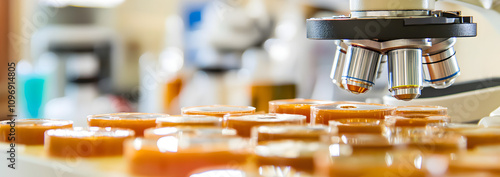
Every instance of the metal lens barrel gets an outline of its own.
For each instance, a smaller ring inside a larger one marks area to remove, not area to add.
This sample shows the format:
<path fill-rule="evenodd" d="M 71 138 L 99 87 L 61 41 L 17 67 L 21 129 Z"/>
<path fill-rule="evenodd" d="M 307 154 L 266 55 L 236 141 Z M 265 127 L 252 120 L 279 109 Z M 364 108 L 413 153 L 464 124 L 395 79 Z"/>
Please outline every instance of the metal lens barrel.
<path fill-rule="evenodd" d="M 349 46 L 347 49 L 342 77 L 342 84 L 345 89 L 352 93 L 357 94 L 364 93 L 369 90 L 370 90 L 374 83 L 380 63 L 382 54 L 377 51 L 372 50 L 357 46 Z"/>
<path fill-rule="evenodd" d="M 460 69 L 456 57 L 456 53 L 453 47 L 450 48 L 435 54 L 428 55 L 423 57 L 423 63 L 422 63 L 424 74 L 424 81 L 429 83 L 430 86 L 437 89 L 441 89 L 446 88 L 452 85 L 457 77 L 460 75 Z"/>
<path fill-rule="evenodd" d="M 337 50 L 334 58 L 334 62 L 333 63 L 331 72 L 330 77 L 331 78 L 333 83 L 337 85 L 338 87 L 343 88 L 342 81 L 342 75 L 345 63 L 346 51 L 346 49 L 340 46 L 343 46 L 341 45 L 339 46 L 337 46 Z"/>
<path fill-rule="evenodd" d="M 402 49 L 397 49 L 387 52 L 388 59 L 389 81 L 389 91 L 391 92 L 392 96 L 400 100 L 408 101 L 416 98 L 420 96 L 423 87 L 422 64 L 422 49 L 404 48 Z"/>

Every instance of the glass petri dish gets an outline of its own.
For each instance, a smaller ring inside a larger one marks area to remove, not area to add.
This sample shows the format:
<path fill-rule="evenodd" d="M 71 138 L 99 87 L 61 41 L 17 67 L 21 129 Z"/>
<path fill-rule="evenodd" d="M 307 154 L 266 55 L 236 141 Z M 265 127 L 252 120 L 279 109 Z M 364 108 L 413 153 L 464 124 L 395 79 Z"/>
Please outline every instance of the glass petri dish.
<path fill-rule="evenodd" d="M 290 124 L 301 125 L 305 123 L 306 117 L 302 115 L 288 114 L 256 114 L 252 115 L 228 115 L 224 117 L 225 127 L 236 129 L 238 136 L 250 138 L 251 136 L 251 129 L 256 126 L 273 125 L 281 125 Z"/>
<path fill-rule="evenodd" d="M 388 132 L 387 128 L 383 122 L 383 120 L 377 119 L 355 118 L 351 118 L 347 119 L 337 119 L 329 121 L 329 127 L 338 129 L 338 133 L 341 134 L 351 133 L 372 134 L 384 134 Z"/>
<path fill-rule="evenodd" d="M 123 142 L 127 139 L 134 137 L 134 131 L 129 129 L 113 128 L 109 127 L 105 128 L 99 127 L 90 127 L 86 128 L 78 127 L 73 128 L 49 130 L 45 132 L 45 141 L 44 146 L 48 155 L 56 157 L 76 158 L 77 157 L 94 157 L 117 156 L 122 155 L 123 151 Z"/>
<path fill-rule="evenodd" d="M 425 154 L 415 149 L 407 148 L 406 143 L 401 143 L 378 134 L 347 134 L 335 139 L 333 135 L 329 141 L 325 141 L 327 148 L 322 148 L 318 150 L 317 154 L 314 158 L 315 164 L 315 171 L 318 176 L 350 176 L 354 177 L 375 176 L 426 176 L 428 170 L 424 168 L 423 161 Z"/>
<path fill-rule="evenodd" d="M 422 168 L 422 164 L 421 160 L 425 156 L 417 151 L 401 150 L 389 151 L 385 153 L 366 155 L 355 154 L 347 155 L 337 155 L 343 151 L 334 145 L 330 145 L 330 156 L 326 155 L 325 160 L 321 160 L 324 164 L 317 163 L 316 168 L 323 172 L 327 176 L 347 176 L 354 177 L 377 176 L 410 176 L 414 177 L 419 176 L 426 176 L 427 172 L 426 168 Z"/>
<path fill-rule="evenodd" d="M 163 118 L 158 118 L 156 121 L 157 127 L 169 127 L 186 126 L 199 127 L 197 126 L 208 127 L 221 127 L 223 118 L 211 116 L 199 115 L 177 115 L 175 116 L 170 116 Z"/>
<path fill-rule="evenodd" d="M 125 153 L 124 157 L 128 165 L 129 173 L 140 176 L 188 176 L 214 170 L 244 170 L 246 164 L 251 155 L 248 140 L 237 137 L 211 137 L 213 138 L 183 136 L 179 137 L 168 136 L 157 139 L 151 139 L 137 138 L 133 140 L 128 140 L 125 144 Z"/>
<path fill-rule="evenodd" d="M 446 107 L 436 106 L 428 106 L 420 105 L 418 106 L 400 106 L 396 107 L 396 108 L 393 115 L 401 115 L 399 116 L 408 115 L 422 114 L 425 115 L 433 115 L 440 116 L 438 115 L 444 116 L 448 115 L 447 109 Z"/>
<path fill-rule="evenodd" d="M 326 136 L 322 137 L 322 142 L 329 144 L 343 144 L 351 146 L 353 154 L 364 154 L 369 155 L 381 153 L 385 153 L 392 150 L 397 149 L 404 149 L 408 147 L 408 143 L 403 141 L 399 141 L 397 138 L 390 136 L 378 134 L 338 134 L 340 135 Z"/>
<path fill-rule="evenodd" d="M 448 161 L 441 162 L 441 164 L 446 164 L 448 168 L 447 172 L 445 176 L 448 177 L 458 177 L 475 176 L 473 175 L 480 176 L 491 177 L 500 175 L 499 169 L 500 159 L 497 155 L 494 155 L 487 153 L 468 152 L 466 153 L 455 154 L 452 159 L 447 159 Z"/>
<path fill-rule="evenodd" d="M 478 124 L 462 123 L 434 123 L 432 124 L 428 124 L 426 127 L 429 129 L 434 129 L 444 131 L 450 131 L 454 132 L 464 130 L 471 129 L 475 129 L 483 126 L 478 126 Z"/>
<path fill-rule="evenodd" d="M 293 114 L 298 114 L 306 116 L 306 122 L 309 123 L 310 121 L 310 115 L 311 115 L 310 111 L 310 107 L 313 105 L 326 104 L 333 103 L 333 101 L 318 100 L 310 99 L 286 99 L 282 100 L 274 100 L 269 102 L 269 113 Z"/>
<path fill-rule="evenodd" d="M 465 152 L 467 149 L 467 141 L 466 137 L 460 134 L 455 133 L 451 132 L 438 132 L 424 128 L 419 127 L 417 128 L 412 128 L 403 133 L 393 135 L 401 142 L 404 142 L 408 144 L 410 148 L 417 149 L 423 153 L 431 153 L 448 154 L 452 153 Z"/>
<path fill-rule="evenodd" d="M 478 127 L 474 129 L 470 129 L 460 130 L 456 132 L 459 134 L 464 135 L 467 139 L 467 148 L 472 149 L 473 149 L 480 146 L 492 145 L 496 145 L 500 144 L 500 127 Z"/>
<path fill-rule="evenodd" d="M 250 106 L 242 106 L 220 105 L 212 105 L 210 106 L 200 106 L 188 107 L 184 107 L 181 109 L 182 115 L 202 115 L 220 117 L 225 117 L 223 116 L 227 114 L 236 115 L 255 114 L 255 108 Z"/>
<path fill-rule="evenodd" d="M 386 116 L 385 119 L 385 124 L 389 126 L 402 127 L 424 127 L 430 124 L 442 123 L 446 123 L 450 122 L 450 117 L 448 116 L 438 116 L 432 115 L 416 114 L 412 114 L 414 115 L 394 116 Z"/>
<path fill-rule="evenodd" d="M 310 126 L 298 125 L 280 125 L 276 126 L 260 126 L 252 128 L 252 137 L 251 139 L 255 142 L 259 143 L 263 142 L 281 140 L 291 140 L 312 141 L 320 141 L 323 135 L 332 135 L 337 134 L 336 128 L 330 129 L 329 127 L 322 125 L 314 125 Z"/>
<path fill-rule="evenodd" d="M 279 176 L 279 174 L 287 174 L 294 173 L 287 176 L 312 176 L 314 173 L 314 157 L 320 148 L 325 148 L 326 144 L 317 141 L 285 140 L 278 140 L 276 141 L 268 141 L 256 146 L 254 151 L 256 156 L 255 165 L 259 170 L 261 176 Z"/>
<path fill-rule="evenodd" d="M 46 119 L 16 119 L 13 123 L 9 120 L 4 121 L 0 121 L 0 141 L 9 143 L 13 142 L 17 144 L 32 145 L 44 145 L 44 135 L 45 131 L 53 129 L 69 128 L 73 127 L 73 122 L 68 120 Z M 13 136 L 9 135 L 13 132 Z"/>
<path fill-rule="evenodd" d="M 148 128 L 156 127 L 156 120 L 159 118 L 163 118 L 168 117 L 168 114 L 143 113 L 113 113 L 111 114 L 106 114 L 90 115 L 87 117 L 88 125 L 91 127 L 108 127 L 119 128 L 130 129 L 134 131 L 136 136 L 143 136 L 144 130 Z"/>
<path fill-rule="evenodd" d="M 162 127 L 160 128 L 154 128 L 146 129 L 144 135 L 145 138 L 158 139 L 162 137 L 169 136 L 173 136 L 177 137 L 182 136 L 188 136 L 203 137 L 208 138 L 216 136 L 236 136 L 236 130 L 227 128 L 215 127 Z"/>
<path fill-rule="evenodd" d="M 394 108 L 393 106 L 378 104 L 367 103 L 345 102 L 337 102 L 332 104 L 316 105 L 311 107 L 312 116 L 311 121 L 312 124 L 321 124 L 328 125 L 328 121 L 339 119 L 355 118 L 378 119 L 383 119 L 387 115 L 392 115 Z"/>

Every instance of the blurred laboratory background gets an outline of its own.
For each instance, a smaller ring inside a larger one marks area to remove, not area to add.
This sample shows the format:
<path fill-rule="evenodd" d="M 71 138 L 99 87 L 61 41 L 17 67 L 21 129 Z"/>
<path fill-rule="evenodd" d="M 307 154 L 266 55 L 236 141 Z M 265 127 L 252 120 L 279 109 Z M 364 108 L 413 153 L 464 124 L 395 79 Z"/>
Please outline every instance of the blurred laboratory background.
<path fill-rule="evenodd" d="M 17 115 L 27 118 L 58 118 L 74 120 L 76 125 L 86 125 L 86 115 L 116 112 L 139 112 L 180 114 L 180 107 L 218 104 L 235 105 L 250 105 L 256 107 L 258 111 L 267 112 L 269 100 L 293 98 L 308 98 L 324 100 L 342 100 L 365 101 L 383 103 L 383 95 L 387 95 L 387 73 L 383 74 L 368 93 L 360 95 L 349 94 L 335 86 L 329 77 L 336 49 L 333 41 L 310 40 L 306 38 L 306 18 L 349 14 L 349 1 L 344 0 L 120 0 L 4 0 L 0 2 L 0 72 L 6 71 L 6 61 L 17 62 Z M 473 16 L 478 24 L 478 37 L 459 39 L 455 47 L 462 73 L 457 83 L 500 76 L 500 71 L 489 60 L 500 64 L 498 55 L 492 55 L 500 37 L 499 9 L 499 3 L 493 0 L 486 9 L 481 1 L 466 3 L 450 1 L 438 2 L 436 9 L 462 10 L 463 14 Z M 7 94 L 5 74 L 1 75 L 0 94 Z M 0 109 L 5 111 L 7 101 L 0 101 Z"/>

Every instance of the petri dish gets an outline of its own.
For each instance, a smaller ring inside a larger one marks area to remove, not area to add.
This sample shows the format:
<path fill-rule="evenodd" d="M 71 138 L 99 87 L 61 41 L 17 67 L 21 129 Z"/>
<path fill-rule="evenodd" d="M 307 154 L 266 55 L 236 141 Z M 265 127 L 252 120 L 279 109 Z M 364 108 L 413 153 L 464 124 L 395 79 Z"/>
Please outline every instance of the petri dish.
<path fill-rule="evenodd" d="M 163 118 L 158 118 L 156 121 L 157 126 L 155 127 L 168 127 L 187 126 L 192 126 L 196 127 L 200 126 L 205 127 L 221 127 L 223 118 L 219 117 L 200 115 L 176 115 L 174 116 L 170 116 Z"/>
<path fill-rule="evenodd" d="M 382 154 L 395 149 L 404 149 L 408 147 L 408 142 L 400 141 L 394 137 L 385 135 L 377 134 L 340 134 L 326 137 L 322 137 L 322 142 L 329 144 L 342 144 L 351 146 L 352 150 L 352 153 L 357 154 L 361 154 L 370 155 L 382 153 Z"/>
<path fill-rule="evenodd" d="M 433 124 L 429 124 L 426 126 L 428 129 L 432 129 L 437 131 L 448 132 L 457 132 L 465 130 L 471 130 L 476 129 L 481 127 L 483 126 L 478 126 L 478 124 L 462 123 L 431 123 Z"/>
<path fill-rule="evenodd" d="M 451 132 L 438 132 L 424 128 L 411 128 L 403 134 L 396 134 L 398 141 L 406 143 L 409 145 L 409 148 L 417 149 L 423 153 L 435 153 L 445 154 L 463 152 L 467 151 L 467 141 L 466 137 L 460 134 L 455 133 Z"/>
<path fill-rule="evenodd" d="M 349 133 L 376 134 L 383 134 L 387 132 L 387 127 L 384 125 L 383 120 L 377 119 L 355 118 L 352 118 L 348 119 L 337 119 L 329 121 L 329 127 L 338 129 L 338 133 L 341 134 Z"/>
<path fill-rule="evenodd" d="M 228 114 L 235 115 L 254 114 L 255 112 L 255 108 L 250 106 L 241 106 L 221 105 L 213 105 L 209 106 L 200 106 L 188 107 L 184 107 L 181 109 L 182 115 L 202 115 L 220 117 L 224 117 L 224 115 Z"/>
<path fill-rule="evenodd" d="M 261 176 L 276 176 L 279 174 L 295 173 L 293 176 L 312 176 L 314 173 L 314 157 L 317 151 L 321 148 L 325 148 L 326 144 L 321 143 L 319 142 L 295 140 L 279 140 L 275 141 L 268 141 L 255 147 L 254 151 L 256 156 L 255 167 L 258 167 Z"/>
<path fill-rule="evenodd" d="M 76 158 L 77 157 L 95 157 L 118 156 L 123 154 L 123 144 L 125 140 L 134 137 L 134 131 L 128 129 L 114 128 L 108 127 L 104 128 L 100 127 L 90 127 L 86 128 L 78 127 L 73 128 L 48 130 L 45 134 L 45 141 L 44 146 L 48 155 L 56 157 Z"/>
<path fill-rule="evenodd" d="M 467 148 L 472 149 L 481 146 L 491 145 L 495 145 L 500 144 L 500 128 L 498 127 L 478 127 L 474 129 L 469 129 L 457 131 L 458 134 L 464 135 L 467 139 Z"/>
<path fill-rule="evenodd" d="M 162 137 L 169 136 L 189 136 L 204 137 L 209 138 L 215 136 L 236 136 L 236 130 L 227 128 L 215 127 L 162 127 L 158 128 L 154 128 L 146 129 L 144 133 L 144 138 L 158 139 Z"/>
<path fill-rule="evenodd" d="M 387 176 L 410 176 L 414 177 L 419 176 L 426 176 L 427 172 L 426 168 L 422 168 L 423 165 L 421 161 L 423 159 L 424 155 L 418 152 L 406 150 L 407 149 L 390 151 L 384 153 L 368 155 L 355 154 L 347 155 L 342 155 L 342 150 L 338 145 L 332 144 L 328 149 L 327 154 L 330 153 L 329 155 L 324 155 L 324 157 L 318 157 L 314 160 L 320 162 L 315 164 L 315 168 L 318 169 L 316 174 L 326 174 L 322 176 L 344 176 L 355 177 L 378 176 L 382 177 Z M 322 160 L 318 158 L 324 158 Z"/>
<path fill-rule="evenodd" d="M 9 143 L 13 142 L 17 144 L 32 145 L 44 145 L 44 135 L 45 131 L 53 129 L 69 128 L 73 127 L 73 122 L 68 120 L 46 119 L 16 119 L 13 123 L 9 120 L 4 121 L 0 121 L 0 141 Z"/>
<path fill-rule="evenodd" d="M 127 164 L 130 173 L 139 176 L 174 176 L 183 177 L 201 173 L 208 171 L 219 170 L 240 170 L 244 169 L 247 162 L 251 155 L 248 140 L 237 137 L 211 137 L 213 138 L 183 136 L 179 137 L 168 136 L 157 139 L 150 139 L 138 138 L 125 142 L 125 151 L 124 158 Z"/>
<path fill-rule="evenodd" d="M 396 108 L 393 115 L 401 115 L 399 116 L 408 115 L 413 115 L 417 114 L 428 115 L 439 115 L 444 116 L 448 115 L 447 109 L 446 107 L 436 106 L 431 106 L 418 105 L 414 106 L 400 106 L 396 107 Z"/>
<path fill-rule="evenodd" d="M 311 124 L 321 124 L 328 125 L 328 121 L 339 119 L 355 118 L 378 119 L 383 119 L 387 115 L 392 115 L 394 108 L 393 106 L 378 104 L 367 103 L 345 102 L 336 102 L 336 103 L 320 105 L 315 105 L 311 107 Z"/>
<path fill-rule="evenodd" d="M 290 140 L 313 141 L 320 141 L 321 137 L 325 135 L 330 135 L 337 134 L 336 128 L 330 129 L 328 126 L 320 125 L 304 126 L 306 125 L 279 125 L 277 126 L 260 126 L 252 128 L 252 140 L 259 143 L 264 142 L 270 141 L 285 140 Z"/>
<path fill-rule="evenodd" d="M 500 158 L 496 155 L 492 155 L 487 153 L 466 152 L 468 153 L 463 153 L 455 154 L 452 159 L 447 159 L 448 161 L 440 162 L 446 164 L 448 168 L 447 172 L 445 176 L 448 177 L 461 177 L 472 176 L 476 175 L 477 176 L 492 177 L 500 175 L 499 168 L 500 170 Z"/>
<path fill-rule="evenodd" d="M 386 125 L 390 126 L 401 127 L 424 127 L 430 124 L 445 123 L 451 122 L 450 121 L 450 117 L 448 116 L 422 115 L 424 114 L 412 114 L 414 115 L 394 116 L 387 116 L 385 117 L 385 121 Z"/>
<path fill-rule="evenodd" d="M 311 116 L 310 107 L 313 105 L 324 104 L 333 103 L 333 101 L 318 100 L 310 99 L 285 99 L 283 100 L 274 100 L 269 102 L 269 113 L 293 114 L 298 114 L 306 116 L 306 122 L 309 123 L 310 121 L 310 114 Z"/>
<path fill-rule="evenodd" d="M 425 167 L 423 160 L 425 156 L 421 151 L 409 148 L 405 142 L 398 142 L 397 139 L 392 138 L 376 134 L 347 134 L 337 137 L 333 136 L 326 140 L 327 148 L 320 148 L 317 153 L 322 155 L 314 156 L 316 174 L 319 176 L 349 176 L 354 177 L 377 176 L 425 176 L 429 172 Z"/>
<path fill-rule="evenodd" d="M 129 129 L 134 130 L 136 136 L 143 136 L 144 130 L 148 128 L 156 127 L 156 120 L 159 118 L 164 118 L 168 116 L 168 114 L 143 113 L 111 113 L 113 114 L 108 114 L 88 115 L 87 119 L 89 127 L 108 127 Z"/>
<path fill-rule="evenodd" d="M 236 129 L 238 136 L 249 138 L 251 137 L 251 129 L 256 126 L 273 125 L 281 125 L 290 124 L 301 125 L 305 123 L 306 117 L 302 115 L 290 114 L 256 114 L 252 115 L 228 115 L 224 117 L 225 127 Z"/>

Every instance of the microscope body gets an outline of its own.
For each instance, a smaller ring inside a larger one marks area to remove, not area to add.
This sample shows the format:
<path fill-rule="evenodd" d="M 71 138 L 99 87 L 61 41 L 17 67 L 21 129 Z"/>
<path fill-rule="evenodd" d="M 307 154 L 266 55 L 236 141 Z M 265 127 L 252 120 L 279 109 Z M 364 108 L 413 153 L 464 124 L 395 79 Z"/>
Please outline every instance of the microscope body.
<path fill-rule="evenodd" d="M 307 36 L 311 39 L 318 39 L 335 40 L 337 45 L 331 76 L 332 81 L 341 88 L 355 94 L 362 94 L 373 88 L 375 78 L 379 77 L 384 66 L 386 63 L 388 69 L 389 91 L 395 99 L 408 101 L 419 97 L 425 84 L 438 89 L 449 87 L 461 73 L 456 57 L 456 53 L 453 47 L 457 37 L 475 37 L 477 33 L 477 28 L 471 17 L 463 16 L 457 11 L 444 11 L 434 10 L 435 0 L 350 0 L 350 16 L 341 16 L 307 19 Z"/>

